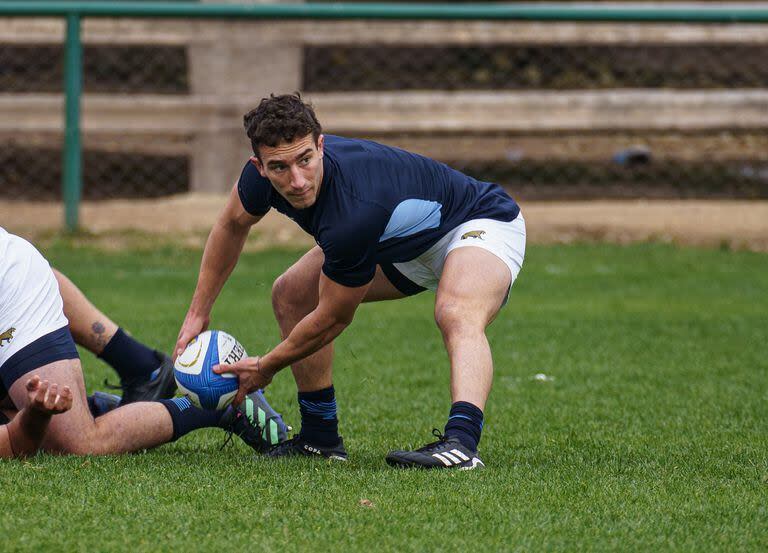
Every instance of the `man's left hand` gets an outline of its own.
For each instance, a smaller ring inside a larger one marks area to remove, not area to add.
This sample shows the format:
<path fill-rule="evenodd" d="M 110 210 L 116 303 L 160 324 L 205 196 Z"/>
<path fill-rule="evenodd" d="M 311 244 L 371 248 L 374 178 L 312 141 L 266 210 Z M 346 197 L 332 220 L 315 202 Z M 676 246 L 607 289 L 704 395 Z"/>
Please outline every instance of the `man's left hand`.
<path fill-rule="evenodd" d="M 273 375 L 263 370 L 260 366 L 260 357 L 247 357 L 233 364 L 223 364 L 213 367 L 213 373 L 220 374 L 228 373 L 237 375 L 239 382 L 239 387 L 236 395 L 233 400 L 233 405 L 238 405 L 244 400 L 246 395 L 257 390 L 266 388 L 272 381 Z"/>

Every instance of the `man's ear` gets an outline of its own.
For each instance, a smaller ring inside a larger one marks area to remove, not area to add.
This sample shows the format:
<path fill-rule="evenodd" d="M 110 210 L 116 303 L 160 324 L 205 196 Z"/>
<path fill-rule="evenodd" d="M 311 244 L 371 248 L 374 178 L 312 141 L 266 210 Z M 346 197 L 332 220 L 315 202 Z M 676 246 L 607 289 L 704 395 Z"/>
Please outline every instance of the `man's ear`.
<path fill-rule="evenodd" d="M 323 158 L 324 150 L 324 135 L 320 134 L 318 138 L 317 144 L 317 148 L 319 153 L 319 157 L 322 159 Z"/>
<path fill-rule="evenodd" d="M 262 163 L 257 157 L 253 156 L 250 159 L 251 163 L 256 167 L 259 172 L 261 176 L 266 178 L 266 174 Z"/>

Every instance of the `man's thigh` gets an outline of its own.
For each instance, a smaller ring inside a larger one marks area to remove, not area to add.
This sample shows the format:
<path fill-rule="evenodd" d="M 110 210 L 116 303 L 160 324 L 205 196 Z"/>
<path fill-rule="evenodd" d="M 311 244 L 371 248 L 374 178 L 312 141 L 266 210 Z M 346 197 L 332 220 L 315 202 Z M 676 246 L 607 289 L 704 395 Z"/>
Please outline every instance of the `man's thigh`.
<path fill-rule="evenodd" d="M 445 309 L 459 310 L 467 320 L 478 318 L 478 322 L 487 325 L 493 320 L 505 302 L 512 282 L 512 277 L 506 263 L 493 253 L 478 247 L 461 247 L 450 252 L 445 261 L 436 296 L 436 315 Z"/>
<path fill-rule="evenodd" d="M 319 246 L 315 246 L 303 256 L 286 271 L 283 276 L 291 282 L 291 288 L 302 290 L 305 298 L 312 299 L 315 306 L 319 300 L 319 280 L 324 260 L 324 255 L 322 250 Z M 405 294 L 392 284 L 380 266 L 377 267 L 373 282 L 363 301 L 370 302 L 405 298 Z"/>
<path fill-rule="evenodd" d="M 43 380 L 58 384 L 59 389 L 68 386 L 73 392 L 73 406 L 69 411 L 52 417 L 43 445 L 44 450 L 56 452 L 65 452 L 71 450 L 74 442 L 84 439 L 94 425 L 94 420 L 88 408 L 85 385 L 81 365 L 79 359 L 64 359 L 44 365 L 17 379 L 10 388 L 9 394 L 18 410 L 28 406 L 28 396 L 26 390 L 26 382 L 33 373 L 37 375 Z"/>

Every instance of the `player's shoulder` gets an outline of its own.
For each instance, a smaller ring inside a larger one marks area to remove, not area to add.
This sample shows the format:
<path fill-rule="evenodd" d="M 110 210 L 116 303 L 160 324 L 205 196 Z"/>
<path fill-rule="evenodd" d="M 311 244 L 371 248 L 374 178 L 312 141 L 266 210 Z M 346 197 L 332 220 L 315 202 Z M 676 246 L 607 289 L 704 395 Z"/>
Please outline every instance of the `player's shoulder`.
<path fill-rule="evenodd" d="M 325 148 L 332 158 L 342 166 L 369 166 L 373 163 L 379 162 L 392 161 L 398 157 L 409 153 L 394 147 L 363 139 L 342 137 L 334 135 L 325 135 Z"/>
<path fill-rule="evenodd" d="M 270 209 L 272 202 L 272 188 L 268 180 L 261 175 L 254 162 L 254 158 L 250 158 L 244 165 L 237 183 L 237 192 L 244 209 L 253 216 L 262 216 Z"/>
<path fill-rule="evenodd" d="M 430 161 L 417 154 L 369 140 L 347 138 L 335 136 L 327 136 L 325 147 L 343 182 L 355 183 L 356 188 L 367 188 L 380 193 L 388 188 L 396 182 L 402 182 L 404 174 L 412 175 L 419 172 L 425 168 L 424 163 Z"/>

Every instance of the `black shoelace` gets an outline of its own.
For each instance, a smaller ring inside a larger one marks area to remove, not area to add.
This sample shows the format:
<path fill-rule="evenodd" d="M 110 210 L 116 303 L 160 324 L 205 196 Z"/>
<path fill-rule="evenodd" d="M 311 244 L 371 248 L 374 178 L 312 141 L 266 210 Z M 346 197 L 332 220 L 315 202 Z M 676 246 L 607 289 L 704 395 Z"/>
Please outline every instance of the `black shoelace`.
<path fill-rule="evenodd" d="M 447 439 L 437 428 L 433 428 L 432 433 L 434 437 L 438 438 L 438 440 L 434 442 L 428 444 L 417 450 L 418 452 L 427 453 L 438 449 L 443 446 L 443 445 Z"/>
<path fill-rule="evenodd" d="M 248 420 L 247 416 L 240 411 L 236 409 L 235 417 L 226 429 L 227 437 L 220 447 L 219 451 L 223 450 L 228 445 L 232 439 L 233 434 L 237 434 L 240 438 L 245 431 L 236 433 L 234 429 L 235 423 L 241 417 L 245 417 L 249 424 L 252 424 L 255 428 L 259 437 L 260 446 L 258 451 L 263 452 L 270 451 L 286 443 L 293 442 L 296 438 L 288 440 L 272 445 L 265 440 L 263 435 L 265 430 L 266 429 L 270 428 L 270 422 L 278 419 L 280 415 L 267 417 L 265 421 L 265 426 L 261 427 L 258 423 Z"/>

